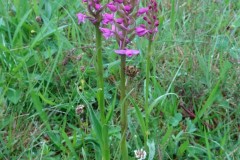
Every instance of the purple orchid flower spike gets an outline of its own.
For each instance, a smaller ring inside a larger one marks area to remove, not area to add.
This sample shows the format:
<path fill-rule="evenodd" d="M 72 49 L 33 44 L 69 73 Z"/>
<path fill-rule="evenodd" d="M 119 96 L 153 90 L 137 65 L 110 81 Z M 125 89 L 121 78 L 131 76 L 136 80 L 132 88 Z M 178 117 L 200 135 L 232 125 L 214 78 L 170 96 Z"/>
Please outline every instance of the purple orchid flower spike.
<path fill-rule="evenodd" d="M 134 38 L 136 34 L 135 30 L 136 26 L 136 19 L 138 18 L 139 0 L 114 0 L 106 5 L 107 11 L 112 11 L 109 13 L 105 13 L 102 18 L 103 19 L 101 25 L 100 29 L 106 39 L 110 38 L 110 37 L 114 36 L 118 44 L 119 49 L 114 50 L 116 54 L 120 55 L 121 59 L 120 70 L 120 89 L 121 87 L 120 93 L 121 115 L 121 131 L 122 139 L 120 145 L 121 159 L 128 160 L 128 151 L 126 139 L 127 123 L 128 123 L 127 119 L 127 115 L 128 107 L 125 102 L 126 94 L 126 79 L 125 75 L 126 63 L 126 57 L 131 57 L 139 54 L 139 50 L 131 49 L 128 47 Z M 137 28 L 139 35 L 145 35 L 148 31 L 142 25 L 141 28 Z M 139 14 L 144 14 L 148 11 L 143 10 L 139 10 Z M 111 25 L 112 29 L 109 29 Z"/>
<path fill-rule="evenodd" d="M 113 0 L 113 1 L 107 4 L 107 8 L 112 12 L 110 13 L 106 13 L 103 15 L 103 19 L 102 23 L 101 30 L 105 38 L 107 39 L 114 35 L 117 41 L 119 46 L 119 50 L 114 51 L 118 54 L 123 55 L 130 57 L 139 53 L 139 51 L 126 49 L 128 45 L 134 38 L 136 34 L 134 31 L 135 31 L 135 27 L 137 16 L 139 14 L 143 14 L 147 12 L 148 8 L 143 9 L 139 11 L 138 12 L 139 0 Z M 147 33 L 148 31 L 142 27 L 143 28 L 136 28 L 138 30 L 138 34 L 143 36 L 143 35 Z M 109 27 L 109 23 L 112 27 L 112 29 L 106 29 Z"/>
<path fill-rule="evenodd" d="M 100 123 L 103 124 L 108 124 L 108 122 L 106 122 L 107 115 L 104 113 L 106 113 L 104 87 L 104 68 L 102 50 L 102 35 L 107 39 L 113 36 L 114 34 L 113 30 L 104 27 L 100 27 L 101 22 L 105 25 L 113 24 L 114 22 L 114 18 L 112 14 L 104 14 L 106 8 L 107 8 L 106 4 L 104 5 L 103 6 L 100 2 L 103 0 L 82 0 L 83 3 L 85 3 L 85 6 L 88 12 L 89 13 L 78 13 L 77 16 L 79 25 L 80 23 L 84 23 L 86 19 L 87 19 L 92 22 L 95 28 L 95 47 L 94 47 L 96 56 L 94 56 L 95 60 L 95 66 L 97 82 L 97 96 L 98 108 L 100 112 Z M 98 138 L 100 145 L 101 152 L 101 156 L 103 160 L 109 160 L 111 156 L 110 155 L 110 146 L 108 141 L 109 137 L 109 134 L 107 130 L 103 132 L 101 131 L 99 132 L 103 135 L 100 139 Z M 109 7 L 111 11 L 116 10 L 114 7 L 110 5 Z M 104 141 L 101 140 L 103 139 Z"/>
<path fill-rule="evenodd" d="M 146 25 L 141 25 L 137 27 L 136 27 L 135 31 L 136 33 L 139 37 L 146 36 L 148 39 L 153 40 L 155 35 L 156 34 L 158 30 L 159 22 L 157 19 L 158 9 L 156 0 L 150 0 L 150 1 L 147 8 L 143 8 L 139 9 L 137 15 L 142 15 L 143 17 L 143 19 L 146 23 Z"/>

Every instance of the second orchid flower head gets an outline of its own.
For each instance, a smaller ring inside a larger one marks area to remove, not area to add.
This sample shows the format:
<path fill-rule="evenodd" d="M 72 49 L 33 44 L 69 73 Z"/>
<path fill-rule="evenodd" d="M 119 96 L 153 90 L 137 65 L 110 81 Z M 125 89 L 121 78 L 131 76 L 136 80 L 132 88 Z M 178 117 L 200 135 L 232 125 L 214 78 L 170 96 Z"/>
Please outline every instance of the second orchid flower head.
<path fill-rule="evenodd" d="M 103 14 L 102 25 L 100 29 L 102 32 L 104 37 L 107 39 L 111 37 L 115 37 L 119 47 L 119 49 L 114 52 L 120 55 L 125 55 L 129 57 L 134 56 L 132 55 L 136 55 L 140 52 L 137 50 L 127 48 L 130 46 L 128 46 L 135 36 L 136 35 L 135 31 L 137 15 L 138 8 L 139 4 L 139 0 L 113 0 L 113 1 L 107 4 L 107 12 Z"/>
<path fill-rule="evenodd" d="M 142 24 L 135 28 L 135 30 L 136 34 L 140 37 L 144 36 L 148 38 L 150 40 L 154 40 L 154 37 L 155 35 L 158 31 L 159 21 L 157 17 L 158 15 L 159 10 L 158 9 L 158 5 L 156 1 L 157 0 L 150 0 L 148 7 L 139 9 L 138 14 L 139 16 L 142 15 L 145 22 L 146 23 Z"/>
<path fill-rule="evenodd" d="M 128 56 L 136 55 L 140 52 L 138 50 L 128 49 L 129 45 L 132 41 L 136 35 L 140 37 L 144 36 L 151 40 L 153 40 L 156 33 L 157 33 L 158 29 L 159 22 L 157 18 L 158 10 L 158 6 L 156 0 L 150 0 L 150 1 L 147 7 L 139 9 L 139 0 L 113 0 L 107 4 L 101 6 L 100 0 L 81 0 L 87 4 L 88 15 L 81 13 L 77 14 L 78 19 L 78 23 L 84 23 L 86 19 L 90 20 L 94 24 L 101 23 L 101 27 L 99 28 L 106 39 L 113 37 L 115 37 L 119 47 L 119 50 L 116 50 L 115 53 Z M 136 27 L 136 22 L 138 18 L 142 18 L 146 22 Z"/>

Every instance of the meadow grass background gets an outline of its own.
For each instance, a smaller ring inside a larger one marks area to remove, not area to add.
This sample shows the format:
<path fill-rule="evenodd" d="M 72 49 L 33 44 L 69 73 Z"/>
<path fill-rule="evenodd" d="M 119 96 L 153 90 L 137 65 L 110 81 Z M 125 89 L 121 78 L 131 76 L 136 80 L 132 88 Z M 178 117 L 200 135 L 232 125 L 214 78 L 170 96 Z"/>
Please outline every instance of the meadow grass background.
<path fill-rule="evenodd" d="M 92 129 L 87 110 L 80 115 L 75 113 L 76 107 L 81 104 L 93 107 L 96 116 L 98 116 L 96 97 L 96 75 L 94 67 L 95 47 L 94 27 L 89 23 L 82 25 L 77 25 L 76 13 L 85 11 L 80 0 L 62 0 L 56 1 L 40 0 L 0 0 L 0 121 L 0 159 L 98 159 L 100 152 L 95 133 Z M 240 0 L 158 0 L 161 8 L 159 32 L 154 43 L 154 53 L 152 58 L 150 100 L 154 107 L 151 113 L 150 122 L 150 139 L 151 153 L 155 159 L 236 159 L 240 159 L 240 48 Z M 129 122 L 128 139 L 129 154 L 134 159 L 134 150 L 143 148 L 143 136 L 136 108 L 140 110 L 143 118 L 145 114 L 143 109 L 144 101 L 145 58 L 147 47 L 147 40 L 143 38 L 135 38 L 133 46 L 141 51 L 140 55 L 127 60 L 128 65 L 135 65 L 139 70 L 139 74 L 134 77 L 128 77 L 129 105 L 128 118 Z M 114 40 L 104 41 L 103 53 L 105 72 L 105 96 L 108 109 L 115 108 L 109 124 L 110 139 L 112 159 L 119 159 L 120 126 L 119 122 L 120 110 L 118 106 L 119 94 L 118 90 L 120 61 L 118 56 L 112 51 L 118 47 Z"/>

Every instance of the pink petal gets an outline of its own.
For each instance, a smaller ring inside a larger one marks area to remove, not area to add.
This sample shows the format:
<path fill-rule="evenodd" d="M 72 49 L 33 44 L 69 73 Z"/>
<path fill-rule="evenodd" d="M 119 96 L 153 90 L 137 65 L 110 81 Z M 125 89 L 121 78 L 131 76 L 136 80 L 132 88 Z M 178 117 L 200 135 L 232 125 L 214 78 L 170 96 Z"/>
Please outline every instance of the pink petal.
<path fill-rule="evenodd" d="M 101 9 L 102 5 L 101 7 L 101 4 L 95 4 L 95 9 L 97 10 Z"/>
<path fill-rule="evenodd" d="M 113 2 L 111 2 L 107 4 L 107 6 L 112 12 L 116 12 L 117 11 L 117 7 L 115 6 Z"/>
<path fill-rule="evenodd" d="M 111 30 L 107 28 L 100 28 L 102 27 L 99 28 L 105 38 L 107 39 L 113 36 L 114 34 L 115 33 Z"/>
<path fill-rule="evenodd" d="M 149 32 L 144 25 L 141 25 L 135 28 L 136 35 L 137 34 L 139 37 L 143 36 Z"/>
<path fill-rule="evenodd" d="M 115 53 L 122 55 L 124 55 L 126 52 L 126 50 L 115 50 Z"/>
<path fill-rule="evenodd" d="M 123 3 L 124 0 L 114 0 L 114 2 Z"/>
<path fill-rule="evenodd" d="M 123 49 L 125 50 L 115 50 L 115 53 L 122 55 L 127 55 L 125 56 L 132 57 L 134 55 L 140 54 L 139 53 L 139 51 L 137 50 L 127 49 Z"/>
<path fill-rule="evenodd" d="M 159 21 L 157 19 L 154 24 L 155 27 L 159 26 Z"/>
<path fill-rule="evenodd" d="M 124 20 L 123 18 L 118 18 L 114 20 L 119 24 L 122 24 Z"/>
<path fill-rule="evenodd" d="M 78 24 L 86 22 L 85 21 L 86 17 L 87 16 L 81 13 L 79 13 L 77 14 L 76 15 L 78 19 Z"/>
<path fill-rule="evenodd" d="M 139 51 L 137 50 L 126 50 L 126 56 L 131 57 L 134 55 L 140 54 L 139 53 Z"/>
<path fill-rule="evenodd" d="M 102 23 L 106 25 L 106 24 L 111 23 L 115 22 L 114 21 L 114 15 L 112 14 L 105 13 L 104 15 L 103 13 L 103 18 Z"/>
<path fill-rule="evenodd" d="M 125 8 L 124 9 L 127 13 L 131 11 L 132 7 L 133 6 L 127 5 L 123 7 Z"/>
<path fill-rule="evenodd" d="M 150 9 L 147 8 L 140 8 L 137 13 L 138 17 L 139 16 L 145 13 Z"/>

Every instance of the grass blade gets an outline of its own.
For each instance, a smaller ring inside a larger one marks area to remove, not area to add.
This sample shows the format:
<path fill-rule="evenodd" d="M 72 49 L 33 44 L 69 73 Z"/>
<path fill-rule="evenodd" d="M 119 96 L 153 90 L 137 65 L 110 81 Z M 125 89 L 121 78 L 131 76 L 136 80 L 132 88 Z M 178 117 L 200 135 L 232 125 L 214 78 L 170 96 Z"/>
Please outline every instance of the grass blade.
<path fill-rule="evenodd" d="M 138 106 L 132 98 L 131 101 L 131 102 L 134 106 L 136 112 L 136 116 L 142 130 L 143 134 L 145 134 L 147 132 L 145 123 L 144 118 Z"/>
<path fill-rule="evenodd" d="M 207 110 L 207 109 L 211 107 L 211 106 L 215 100 L 218 92 L 219 90 L 220 85 L 224 78 L 226 78 L 226 74 L 229 70 L 231 67 L 231 66 L 230 62 L 226 61 L 224 64 L 223 69 L 221 73 L 220 77 L 217 83 L 211 92 L 208 98 L 205 103 L 201 109 L 197 114 L 196 117 L 193 122 L 196 123 L 203 115 Z"/>
<path fill-rule="evenodd" d="M 25 14 L 21 19 L 21 20 L 18 24 L 18 25 L 14 33 L 13 39 L 13 43 L 14 43 L 21 28 L 24 22 L 26 22 L 26 20 L 31 12 L 32 12 L 32 9 L 29 10 L 29 11 L 25 13 Z"/>
<path fill-rule="evenodd" d="M 73 155 L 77 158 L 78 157 L 73 145 L 69 139 L 68 135 L 66 133 L 62 128 L 61 130 L 61 134 L 64 139 L 64 140 L 66 143 L 66 144 Z"/>
<path fill-rule="evenodd" d="M 102 126 L 99 120 L 96 116 L 91 106 L 90 106 L 88 107 L 87 107 L 89 114 L 90 112 L 90 117 L 91 123 L 96 135 L 98 140 L 99 140 L 101 146 L 102 142 L 103 144 L 102 133 Z"/>
<path fill-rule="evenodd" d="M 39 98 L 37 93 L 35 92 L 37 91 L 32 91 L 31 94 L 31 96 L 34 108 L 38 111 L 37 112 L 39 115 L 41 119 L 49 131 L 50 129 L 51 131 L 50 123 L 49 125 L 47 114 L 44 112 L 42 103 L 41 102 Z"/>

